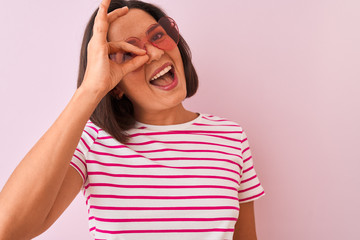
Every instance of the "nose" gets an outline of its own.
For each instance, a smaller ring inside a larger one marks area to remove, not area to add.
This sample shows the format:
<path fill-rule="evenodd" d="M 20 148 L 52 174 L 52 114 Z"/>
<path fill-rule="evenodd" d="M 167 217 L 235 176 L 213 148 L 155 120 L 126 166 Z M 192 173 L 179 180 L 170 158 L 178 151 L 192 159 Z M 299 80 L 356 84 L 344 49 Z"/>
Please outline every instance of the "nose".
<path fill-rule="evenodd" d="M 145 49 L 147 52 L 148 57 L 149 55 L 149 59 L 147 63 L 148 64 L 152 62 L 152 61 L 159 60 L 162 56 L 164 54 L 164 50 L 158 48 L 154 46 L 150 43 L 146 43 L 145 45 Z"/>

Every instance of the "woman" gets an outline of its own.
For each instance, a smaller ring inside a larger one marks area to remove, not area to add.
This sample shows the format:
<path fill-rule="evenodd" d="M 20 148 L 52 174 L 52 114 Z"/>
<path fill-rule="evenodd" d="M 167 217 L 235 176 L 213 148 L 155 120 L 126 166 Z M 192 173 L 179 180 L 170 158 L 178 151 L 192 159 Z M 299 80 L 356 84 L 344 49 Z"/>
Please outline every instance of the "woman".
<path fill-rule="evenodd" d="M 137 1 L 103 0 L 98 10 L 92 16 L 85 32 L 81 55 L 78 88 L 67 106 L 55 122 L 29 152 L 14 171 L 0 194 L 0 239 L 29 239 L 40 234 L 50 227 L 82 189 L 88 206 L 90 233 L 98 239 L 256 239 L 253 200 L 265 195 L 254 169 L 246 134 L 239 125 L 219 117 L 191 112 L 183 108 L 182 101 L 197 91 L 197 76 L 192 64 L 189 49 L 179 34 L 175 21 L 155 6 Z"/>

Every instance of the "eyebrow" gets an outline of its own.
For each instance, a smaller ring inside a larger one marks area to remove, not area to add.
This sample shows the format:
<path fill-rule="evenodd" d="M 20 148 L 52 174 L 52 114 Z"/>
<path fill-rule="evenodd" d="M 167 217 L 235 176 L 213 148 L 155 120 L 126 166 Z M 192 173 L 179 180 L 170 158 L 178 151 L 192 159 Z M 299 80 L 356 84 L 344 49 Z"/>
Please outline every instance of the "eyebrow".
<path fill-rule="evenodd" d="M 161 25 L 159 23 L 155 23 L 151 25 L 150 26 L 146 32 L 146 36 L 147 35 L 157 27 Z M 130 37 L 125 40 L 125 41 L 131 44 L 132 44 L 137 41 L 133 38 L 137 38 L 135 37 Z"/>
<path fill-rule="evenodd" d="M 160 25 L 157 23 L 155 24 L 151 25 L 147 31 L 146 30 L 146 34 L 148 34 L 152 31 L 157 27 Z"/>
<path fill-rule="evenodd" d="M 132 44 L 133 44 L 137 41 L 134 39 L 133 38 L 135 37 L 131 37 L 127 39 L 126 42 Z"/>

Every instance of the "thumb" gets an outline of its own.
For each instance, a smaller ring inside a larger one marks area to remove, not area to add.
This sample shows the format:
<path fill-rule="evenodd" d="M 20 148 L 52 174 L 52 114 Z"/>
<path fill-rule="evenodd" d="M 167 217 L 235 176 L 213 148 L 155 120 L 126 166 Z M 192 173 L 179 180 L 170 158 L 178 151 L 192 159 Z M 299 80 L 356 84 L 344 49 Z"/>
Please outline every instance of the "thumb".
<path fill-rule="evenodd" d="M 134 71 L 142 66 L 149 60 L 149 56 L 147 55 L 140 55 L 142 56 L 137 56 L 134 58 L 126 62 L 119 64 L 118 64 L 114 62 L 111 63 L 115 64 L 115 69 L 120 72 L 121 72 L 122 77 L 121 78 L 125 76 L 127 74 L 133 71 Z"/>

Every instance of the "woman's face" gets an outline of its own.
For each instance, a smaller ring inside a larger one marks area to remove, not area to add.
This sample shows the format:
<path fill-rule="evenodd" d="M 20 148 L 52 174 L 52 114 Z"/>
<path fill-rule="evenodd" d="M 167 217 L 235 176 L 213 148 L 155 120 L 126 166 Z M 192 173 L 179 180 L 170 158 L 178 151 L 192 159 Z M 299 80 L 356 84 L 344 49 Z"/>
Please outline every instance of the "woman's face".
<path fill-rule="evenodd" d="M 141 114 L 155 113 L 166 110 L 175 109 L 180 106 L 186 95 L 186 83 L 182 59 L 177 45 L 173 50 L 163 50 L 156 47 L 144 40 L 145 44 L 145 48 L 149 57 L 149 61 L 139 69 L 126 75 L 121 81 L 117 87 L 130 99 L 134 106 L 135 116 L 141 116 Z M 144 11 L 139 9 L 130 9 L 126 15 L 121 17 L 112 23 L 109 28 L 108 37 L 108 41 L 124 41 L 131 37 L 136 37 L 140 39 L 146 39 L 146 31 L 150 25 L 157 23 L 153 17 Z M 163 73 L 171 67 L 172 68 L 169 72 L 155 81 L 151 81 L 156 74 L 164 69 Z"/>

